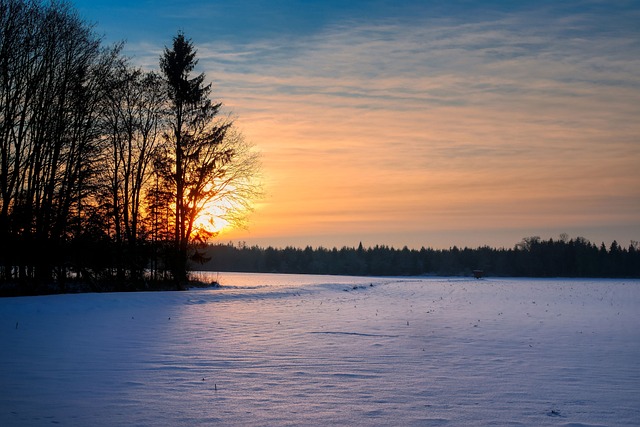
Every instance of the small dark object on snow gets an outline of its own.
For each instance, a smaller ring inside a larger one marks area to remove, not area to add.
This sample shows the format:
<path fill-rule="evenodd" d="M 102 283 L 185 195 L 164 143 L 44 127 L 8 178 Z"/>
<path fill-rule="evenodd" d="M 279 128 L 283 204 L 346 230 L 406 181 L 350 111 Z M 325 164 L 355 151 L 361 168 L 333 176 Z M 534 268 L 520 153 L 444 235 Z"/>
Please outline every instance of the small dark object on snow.
<path fill-rule="evenodd" d="M 480 278 L 484 277 L 484 271 L 482 270 L 473 270 L 473 274 L 476 279 L 480 279 Z"/>
<path fill-rule="evenodd" d="M 559 411 L 553 410 L 552 410 L 546 414 L 549 416 L 552 417 L 560 417 L 562 416 Z"/>

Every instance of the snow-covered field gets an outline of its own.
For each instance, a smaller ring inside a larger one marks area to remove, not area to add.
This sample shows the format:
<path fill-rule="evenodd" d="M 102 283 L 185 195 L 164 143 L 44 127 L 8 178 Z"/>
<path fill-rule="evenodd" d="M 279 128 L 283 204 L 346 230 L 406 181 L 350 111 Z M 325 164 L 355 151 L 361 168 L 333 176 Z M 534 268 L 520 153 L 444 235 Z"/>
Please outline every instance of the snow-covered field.
<path fill-rule="evenodd" d="M 93 426 L 290 425 L 504 425 L 607 426 L 640 425 L 640 280 L 572 280 L 415 278 L 411 279 L 229 274 L 220 275 L 223 288 L 182 292 L 64 295 L 0 299 L 0 426 L 45 425 Z"/>

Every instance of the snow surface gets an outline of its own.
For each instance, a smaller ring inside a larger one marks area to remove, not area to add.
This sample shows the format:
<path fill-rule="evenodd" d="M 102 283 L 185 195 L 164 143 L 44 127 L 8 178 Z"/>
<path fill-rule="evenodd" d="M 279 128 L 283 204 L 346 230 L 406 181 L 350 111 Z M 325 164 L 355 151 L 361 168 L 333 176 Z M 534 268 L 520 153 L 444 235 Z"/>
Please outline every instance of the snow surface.
<path fill-rule="evenodd" d="M 180 292 L 61 295 L 0 299 L 0 426 L 46 425 L 95 426 L 287 425 L 392 425 L 415 426 L 465 425 L 640 426 L 640 280 L 537 280 L 529 279 L 357 278 L 322 276 L 257 275 L 223 273 L 219 278 L 224 287 Z"/>

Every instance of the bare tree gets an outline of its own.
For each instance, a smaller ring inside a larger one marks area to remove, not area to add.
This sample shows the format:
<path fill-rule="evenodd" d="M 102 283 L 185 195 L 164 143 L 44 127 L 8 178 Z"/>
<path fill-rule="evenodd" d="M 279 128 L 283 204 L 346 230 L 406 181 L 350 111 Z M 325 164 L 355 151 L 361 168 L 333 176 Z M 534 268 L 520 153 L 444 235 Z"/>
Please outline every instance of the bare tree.
<path fill-rule="evenodd" d="M 53 2 L 47 5 L 19 0 L 0 0 L 0 103 L 0 192 L 3 198 L 0 213 L 0 235 L 9 234 L 19 241 L 13 249 L 18 255 L 11 260 L 4 254 L 5 266 L 14 263 L 25 264 L 27 257 L 35 268 L 30 272 L 42 281 L 50 281 L 53 264 L 64 261 L 55 259 L 61 245 L 80 229 L 72 226 L 82 219 L 83 200 L 90 196 L 96 155 L 100 149 L 97 143 L 97 119 L 101 114 L 100 103 L 105 91 L 104 82 L 118 49 L 102 49 L 100 40 L 66 3 Z M 19 275 L 27 275 L 26 270 L 19 268 Z M 10 274 L 10 268 L 5 268 L 4 275 Z"/>
<path fill-rule="evenodd" d="M 119 249 L 118 253 L 117 268 L 119 283 L 124 283 L 124 271 L 126 267 L 132 280 L 139 280 L 145 262 L 140 259 L 139 246 L 141 230 L 142 210 L 145 193 L 145 189 L 149 186 L 153 167 L 152 163 L 161 140 L 161 130 L 163 126 L 163 111 L 166 101 L 165 91 L 160 77 L 154 73 L 131 68 L 125 61 L 121 61 L 117 68 L 107 100 L 108 107 L 104 116 L 105 124 L 105 157 L 103 162 L 108 184 L 108 207 L 113 223 L 113 237 Z M 127 262 L 122 262 L 125 255 Z"/>
<path fill-rule="evenodd" d="M 216 235 L 210 231 L 220 229 L 216 221 L 223 221 L 232 227 L 237 228 L 245 227 L 248 214 L 253 211 L 253 201 L 262 197 L 263 193 L 260 182 L 261 172 L 260 156 L 251 144 L 246 141 L 242 133 L 235 127 L 230 127 L 224 139 L 220 144 L 220 151 L 228 151 L 233 153 L 231 161 L 220 166 L 212 180 L 200 191 L 201 198 L 194 206 L 194 217 L 205 217 L 204 225 L 197 229 L 192 230 L 192 234 L 201 235 L 203 240 Z"/>
<path fill-rule="evenodd" d="M 21 1 L 9 1 L 1 0 L 0 5 L 0 172 L 0 239 L 3 243 L 0 247 L 0 255 L 3 266 L 1 275 L 6 281 L 11 275 L 11 269 L 16 262 L 15 251 L 18 243 L 10 228 L 10 217 L 16 201 L 17 188 L 21 186 L 25 162 L 25 147 L 28 143 L 26 134 L 30 115 L 31 100 L 34 96 L 35 86 L 29 82 L 36 69 L 33 63 L 33 48 L 36 31 L 35 21 L 38 17 L 35 9 Z"/>

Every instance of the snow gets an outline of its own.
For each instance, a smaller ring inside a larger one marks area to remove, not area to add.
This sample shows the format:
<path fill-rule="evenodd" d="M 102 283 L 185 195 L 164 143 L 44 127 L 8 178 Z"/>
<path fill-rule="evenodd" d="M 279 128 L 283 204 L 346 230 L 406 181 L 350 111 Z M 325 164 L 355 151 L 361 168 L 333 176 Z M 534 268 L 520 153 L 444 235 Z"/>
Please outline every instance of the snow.
<path fill-rule="evenodd" d="M 250 426 L 279 425 L 516 425 L 561 426 L 640 425 L 640 280 L 581 280 L 418 278 L 357 278 L 322 276 L 225 274 L 220 274 L 221 288 L 178 292 L 64 295 L 0 299 L 0 426 L 82 425 L 181 426 L 217 424 Z"/>

